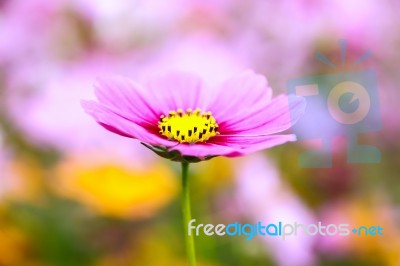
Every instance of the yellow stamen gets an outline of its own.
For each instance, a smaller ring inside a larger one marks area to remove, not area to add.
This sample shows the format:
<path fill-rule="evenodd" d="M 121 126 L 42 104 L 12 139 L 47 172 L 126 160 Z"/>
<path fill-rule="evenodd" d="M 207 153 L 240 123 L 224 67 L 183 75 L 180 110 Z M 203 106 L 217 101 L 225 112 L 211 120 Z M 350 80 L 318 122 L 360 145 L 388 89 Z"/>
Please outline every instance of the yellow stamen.
<path fill-rule="evenodd" d="M 188 108 L 185 113 L 181 108 L 176 111 L 169 111 L 168 116 L 162 115 L 160 117 L 160 121 L 158 122 L 158 126 L 161 134 L 169 139 L 177 141 L 180 143 L 189 143 L 204 142 L 213 137 L 219 134 L 218 129 L 218 125 L 216 121 L 211 112 L 203 112 L 198 108 L 193 111 L 192 109 Z"/>

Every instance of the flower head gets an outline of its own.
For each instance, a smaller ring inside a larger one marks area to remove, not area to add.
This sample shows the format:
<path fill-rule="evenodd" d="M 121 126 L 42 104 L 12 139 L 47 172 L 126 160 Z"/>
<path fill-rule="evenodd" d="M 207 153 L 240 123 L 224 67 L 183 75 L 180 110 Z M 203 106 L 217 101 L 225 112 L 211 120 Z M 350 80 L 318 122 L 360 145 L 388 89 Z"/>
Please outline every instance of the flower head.
<path fill-rule="evenodd" d="M 189 73 L 175 72 L 167 73 L 151 79 L 147 84 L 141 85 L 126 78 L 119 77 L 100 79 L 96 86 L 96 94 L 99 102 L 89 101 L 82 101 L 83 108 L 101 125 L 110 131 L 123 136 L 137 139 L 161 156 L 177 161 L 196 162 L 218 156 L 236 157 L 295 140 L 295 136 L 291 134 L 275 134 L 287 130 L 303 114 L 305 107 L 304 99 L 298 97 L 282 95 L 272 99 L 272 91 L 265 78 L 250 71 L 245 71 L 213 89 L 204 84 L 200 78 Z"/>

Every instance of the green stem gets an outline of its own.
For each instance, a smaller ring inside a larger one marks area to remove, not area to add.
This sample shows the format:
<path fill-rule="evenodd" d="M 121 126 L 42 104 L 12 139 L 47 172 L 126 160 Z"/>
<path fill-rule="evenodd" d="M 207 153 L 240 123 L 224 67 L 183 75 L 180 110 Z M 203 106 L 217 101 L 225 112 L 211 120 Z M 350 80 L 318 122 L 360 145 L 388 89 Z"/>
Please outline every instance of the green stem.
<path fill-rule="evenodd" d="M 182 162 L 182 208 L 184 228 L 184 234 L 187 254 L 188 258 L 189 266 L 196 266 L 195 249 L 193 233 L 189 235 L 188 230 L 188 225 L 191 219 L 190 197 L 189 186 L 188 171 L 189 167 L 189 163 L 185 162 Z"/>

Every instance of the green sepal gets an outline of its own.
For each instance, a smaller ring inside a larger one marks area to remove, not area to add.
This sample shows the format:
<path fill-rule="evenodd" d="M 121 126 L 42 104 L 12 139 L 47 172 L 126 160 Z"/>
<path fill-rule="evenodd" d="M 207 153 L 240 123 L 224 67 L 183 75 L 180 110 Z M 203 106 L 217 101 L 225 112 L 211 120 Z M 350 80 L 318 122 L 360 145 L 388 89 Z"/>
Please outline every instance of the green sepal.
<path fill-rule="evenodd" d="M 163 146 L 154 146 L 141 142 L 141 144 L 148 148 L 160 156 L 167 159 L 178 162 L 195 163 L 208 160 L 218 156 L 219 155 L 213 155 L 201 157 L 192 156 L 188 156 L 182 155 L 179 151 L 175 150 L 169 150 L 167 147 Z"/>

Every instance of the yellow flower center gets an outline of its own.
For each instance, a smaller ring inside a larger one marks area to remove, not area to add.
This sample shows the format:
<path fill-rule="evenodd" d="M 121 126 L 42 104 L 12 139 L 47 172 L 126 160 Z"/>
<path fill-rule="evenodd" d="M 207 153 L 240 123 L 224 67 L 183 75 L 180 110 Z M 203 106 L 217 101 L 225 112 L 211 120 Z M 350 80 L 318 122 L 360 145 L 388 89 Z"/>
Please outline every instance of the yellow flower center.
<path fill-rule="evenodd" d="M 170 111 L 168 116 L 161 115 L 158 124 L 159 129 L 161 134 L 169 139 L 177 141 L 180 143 L 189 143 L 204 142 L 213 137 L 219 134 L 218 129 L 218 125 L 215 119 L 210 112 L 202 112 L 199 108 L 193 111 L 189 108 L 185 113 L 181 108 L 176 111 Z"/>

